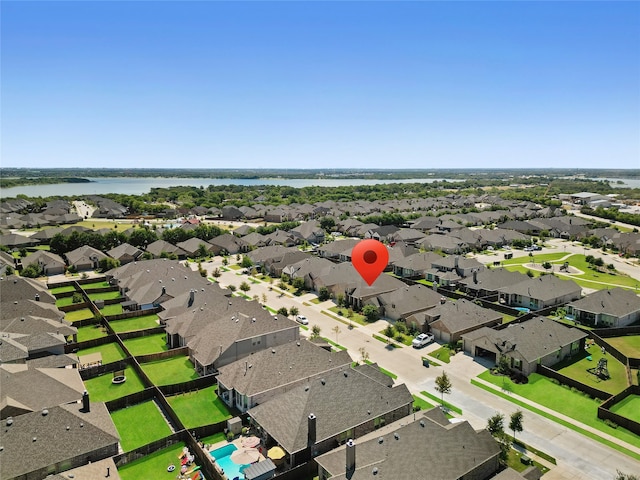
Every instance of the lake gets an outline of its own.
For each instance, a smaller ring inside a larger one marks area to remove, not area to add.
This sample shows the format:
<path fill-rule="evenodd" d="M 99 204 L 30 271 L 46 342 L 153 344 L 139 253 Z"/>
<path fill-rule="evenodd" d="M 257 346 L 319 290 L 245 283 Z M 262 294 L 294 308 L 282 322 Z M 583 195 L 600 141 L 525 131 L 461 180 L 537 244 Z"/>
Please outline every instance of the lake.
<path fill-rule="evenodd" d="M 100 195 L 110 193 L 133 195 L 140 195 L 150 192 L 151 188 L 161 187 L 184 186 L 208 187 L 210 185 L 242 185 L 246 186 L 269 185 L 288 186 L 298 188 L 309 186 L 331 187 L 369 185 L 396 183 L 430 183 L 445 179 L 439 178 L 417 179 L 395 179 L 391 180 L 377 179 L 237 179 L 194 178 L 140 177 L 87 177 L 92 183 L 69 183 L 23 186 L 0 189 L 0 198 L 9 198 L 24 195 L 31 197 L 67 196 L 86 195 Z M 460 181 L 451 179 L 451 182 Z"/>

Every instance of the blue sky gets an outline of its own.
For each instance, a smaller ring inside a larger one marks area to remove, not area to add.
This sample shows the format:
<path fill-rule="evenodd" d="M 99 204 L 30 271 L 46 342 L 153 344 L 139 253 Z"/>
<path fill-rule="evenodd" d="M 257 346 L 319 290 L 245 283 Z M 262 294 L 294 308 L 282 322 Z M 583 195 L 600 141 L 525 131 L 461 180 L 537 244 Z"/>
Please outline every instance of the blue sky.
<path fill-rule="evenodd" d="M 2 166 L 47 167 L 316 168 L 468 168 L 531 167 L 640 168 L 640 2 L 519 2 L 424 2 L 207 2 L 124 2 L 18 2 L 3 0 L 1 8 L 1 104 Z"/>

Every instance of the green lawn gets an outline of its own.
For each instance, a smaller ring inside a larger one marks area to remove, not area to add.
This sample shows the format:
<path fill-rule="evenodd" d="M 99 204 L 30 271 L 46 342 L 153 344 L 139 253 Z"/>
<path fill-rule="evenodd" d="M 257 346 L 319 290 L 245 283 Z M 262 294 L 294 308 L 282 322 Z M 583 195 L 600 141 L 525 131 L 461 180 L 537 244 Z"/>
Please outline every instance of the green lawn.
<path fill-rule="evenodd" d="M 89 283 L 81 285 L 81 288 L 85 290 L 89 290 L 99 288 L 104 288 L 113 286 L 111 285 L 106 281 L 103 281 L 99 282 Z"/>
<path fill-rule="evenodd" d="M 75 287 L 72 285 L 68 285 L 66 286 L 56 287 L 49 290 L 49 291 L 52 295 L 56 295 L 57 294 L 71 292 L 75 291 Z"/>
<path fill-rule="evenodd" d="M 347 318 L 348 309 L 335 306 L 328 309 L 330 311 L 334 313 L 340 317 L 345 319 L 346 322 L 350 320 L 361 325 L 365 325 L 369 323 L 363 315 L 353 312 L 351 319 Z"/>
<path fill-rule="evenodd" d="M 203 444 L 208 445 L 213 445 L 220 442 L 225 441 L 227 441 L 226 436 L 223 432 L 219 432 L 210 436 L 199 439 Z"/>
<path fill-rule="evenodd" d="M 453 405 L 446 401 L 447 400 L 442 401 L 442 398 L 425 391 L 421 391 L 420 394 L 437 402 L 438 403 L 443 405 L 450 410 L 455 412 L 459 414 L 462 414 L 462 410 L 460 408 Z"/>
<path fill-rule="evenodd" d="M 97 300 L 111 300 L 115 299 L 120 298 L 121 294 L 117 291 L 109 291 L 111 292 L 89 293 L 88 295 L 91 300 L 95 302 Z"/>
<path fill-rule="evenodd" d="M 390 349 L 391 348 L 402 348 L 401 346 L 394 343 L 391 343 L 387 337 L 385 335 L 384 337 L 379 335 L 373 334 L 373 338 L 388 345 Z"/>
<path fill-rule="evenodd" d="M 107 333 L 103 326 L 99 324 L 91 325 L 78 328 L 78 332 L 77 337 L 79 342 L 90 340 L 103 337 L 107 335 Z"/>
<path fill-rule="evenodd" d="M 216 394 L 216 387 L 213 386 L 205 389 L 173 396 L 167 397 L 167 400 L 187 429 L 218 423 L 231 418 L 231 414 L 225 404 Z"/>
<path fill-rule="evenodd" d="M 171 435 L 171 430 L 154 401 L 150 400 L 136 405 L 112 412 L 111 416 L 120 436 L 120 443 L 124 451 L 130 451 L 134 449 L 165 437 Z"/>
<path fill-rule="evenodd" d="M 538 264 L 541 263 L 548 262 L 552 263 L 561 259 L 571 254 L 565 253 L 555 253 L 537 254 L 532 252 L 533 254 L 533 261 Z M 528 256 L 524 256 L 502 261 L 502 265 L 506 266 L 509 265 L 520 265 L 528 263 L 532 263 L 532 258 Z"/>
<path fill-rule="evenodd" d="M 178 457 L 180 455 L 185 444 L 181 442 L 167 448 L 158 451 L 139 459 L 118 468 L 118 473 L 122 480 L 138 480 L 148 478 L 152 478 L 155 480 L 165 479 L 166 480 L 175 480 L 176 476 L 176 472 L 168 472 L 167 467 L 172 464 L 179 466 Z"/>
<path fill-rule="evenodd" d="M 443 346 L 439 348 L 428 355 L 439 360 L 443 362 L 444 363 L 450 363 L 450 357 L 451 351 L 448 345 L 443 345 Z"/>
<path fill-rule="evenodd" d="M 68 312 L 66 312 L 64 318 L 68 321 L 72 322 L 77 321 L 93 318 L 93 314 L 91 310 L 87 308 L 84 308 L 79 310 Z"/>
<path fill-rule="evenodd" d="M 137 356 L 160 352 L 169 350 L 166 341 L 166 336 L 162 332 L 157 334 L 123 340 L 123 342 L 129 351 L 133 356 Z"/>
<path fill-rule="evenodd" d="M 122 305 L 118 303 L 118 304 L 109 305 L 105 305 L 100 311 L 104 316 L 118 315 L 123 313 L 123 309 Z"/>
<path fill-rule="evenodd" d="M 119 398 L 144 390 L 144 386 L 141 380 L 131 366 L 125 369 L 126 382 L 116 385 L 112 384 L 113 373 L 106 374 L 84 381 L 84 385 L 90 395 L 91 401 L 96 401 L 105 402 Z"/>
<path fill-rule="evenodd" d="M 159 326 L 158 317 L 156 314 L 142 316 L 128 319 L 110 321 L 109 323 L 113 330 L 118 333 L 132 331 L 143 330 L 157 327 Z"/>
<path fill-rule="evenodd" d="M 236 264 L 232 265 L 228 265 L 228 268 L 234 270 L 241 270 L 243 266 Z"/>
<path fill-rule="evenodd" d="M 640 422 L 640 396 L 636 395 L 629 395 L 624 399 L 611 407 L 611 411 L 620 415 L 624 416 L 637 422 Z"/>
<path fill-rule="evenodd" d="M 516 319 L 518 317 L 506 314 L 503 314 L 503 320 L 502 322 L 503 324 L 508 323 Z"/>
<path fill-rule="evenodd" d="M 627 380 L 626 367 L 620 362 L 610 355 L 603 356 L 607 359 L 607 367 L 609 372 L 610 378 L 605 380 L 588 371 L 588 369 L 595 369 L 599 360 L 602 356 L 599 346 L 595 345 L 590 347 L 588 352 L 583 350 L 580 354 L 572 359 L 568 359 L 554 366 L 553 368 L 563 374 L 585 384 L 612 394 L 616 394 L 628 387 Z M 587 360 L 589 356 L 593 357 L 591 361 Z"/>
<path fill-rule="evenodd" d="M 55 304 L 58 308 L 71 305 L 75 302 L 73 302 L 73 297 L 64 297 L 56 300 Z M 81 303 L 83 302 L 79 302 L 77 303 Z"/>
<path fill-rule="evenodd" d="M 627 335 L 629 336 L 614 337 L 606 338 L 605 341 L 613 346 L 628 357 L 640 357 L 640 335 Z"/>
<path fill-rule="evenodd" d="M 522 453 L 512 448 L 510 451 L 509 456 L 507 463 L 508 466 L 519 472 L 524 471 L 530 465 L 526 465 L 521 461 Z M 541 464 L 537 462 L 533 461 L 533 463 L 543 474 L 549 471 L 549 469 Z"/>
<path fill-rule="evenodd" d="M 436 406 L 432 404 L 415 395 L 412 395 L 414 400 L 413 402 L 414 406 L 418 406 L 423 410 L 427 410 L 435 407 Z"/>
<path fill-rule="evenodd" d="M 176 356 L 168 359 L 142 364 L 141 367 L 155 385 L 167 385 L 181 383 L 198 378 L 198 375 L 194 369 L 194 366 L 187 356 Z"/>
<path fill-rule="evenodd" d="M 597 419 L 597 408 L 600 403 L 579 393 L 573 392 L 567 387 L 555 384 L 547 377 L 534 373 L 529 376 L 529 384 L 515 384 L 507 377 L 491 375 L 488 370 L 478 377 L 500 387 L 505 391 L 514 393 L 592 427 L 602 431 L 640 448 L 640 437 L 620 427 L 616 429 L 609 427 L 603 422 Z"/>
<path fill-rule="evenodd" d="M 78 356 L 82 356 L 94 353 L 100 352 L 102 356 L 102 363 L 105 364 L 110 363 L 126 358 L 126 356 L 119 344 L 114 342 L 94 347 L 79 350 L 77 354 Z"/>

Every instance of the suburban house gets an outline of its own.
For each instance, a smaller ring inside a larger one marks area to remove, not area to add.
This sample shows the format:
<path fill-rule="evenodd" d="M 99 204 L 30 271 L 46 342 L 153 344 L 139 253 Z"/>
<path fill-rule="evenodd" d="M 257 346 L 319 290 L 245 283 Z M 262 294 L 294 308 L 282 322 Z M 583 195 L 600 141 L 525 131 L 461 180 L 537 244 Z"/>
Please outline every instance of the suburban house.
<path fill-rule="evenodd" d="M 496 330 L 486 327 L 462 335 L 464 351 L 474 356 L 486 357 L 497 364 L 501 356 L 507 357 L 511 368 L 527 376 L 535 371 L 538 364 L 550 367 L 563 360 L 580 352 L 584 347 L 584 340 L 588 335 L 578 329 L 568 327 L 543 317 L 537 317 L 530 320 L 516 324 L 510 324 L 507 328 Z"/>
<path fill-rule="evenodd" d="M 288 265 L 282 269 L 282 274 L 288 275 L 290 279 L 300 278 L 304 278 L 305 287 L 311 290 L 314 288 L 313 278 L 317 275 L 322 275 L 323 272 L 328 272 L 333 268 L 335 264 L 327 259 L 310 256 L 300 261 Z"/>
<path fill-rule="evenodd" d="M 106 252 L 109 256 L 119 261 L 121 265 L 124 265 L 131 262 L 136 261 L 140 258 L 143 253 L 143 251 L 136 247 L 128 243 L 123 243 L 111 249 Z"/>
<path fill-rule="evenodd" d="M 320 226 L 320 222 L 313 220 L 303 223 L 289 231 L 294 235 L 298 237 L 303 241 L 307 241 L 309 243 L 323 243 L 325 236 L 325 232 Z"/>
<path fill-rule="evenodd" d="M 232 254 L 234 255 L 238 253 L 248 252 L 250 248 L 248 244 L 241 239 L 231 234 L 227 233 L 213 238 L 208 242 L 211 246 L 208 250 L 217 255 L 225 255 Z"/>
<path fill-rule="evenodd" d="M 579 299 L 582 291 L 581 287 L 571 280 L 563 280 L 553 275 L 543 275 L 536 278 L 529 278 L 519 283 L 503 287 L 498 289 L 500 302 L 512 307 L 521 308 L 526 308 L 532 310 L 540 310 L 546 308 L 564 304 Z"/>
<path fill-rule="evenodd" d="M 439 302 L 435 308 L 421 313 L 421 317 L 424 318 L 422 325 L 417 322 L 416 327 L 421 328 L 422 331 L 430 331 L 438 341 L 445 343 L 454 343 L 461 339 L 461 335 L 485 326 L 492 327 L 501 324 L 503 319 L 502 314 L 490 309 L 484 308 L 470 301 L 461 299 L 454 302 L 450 301 Z M 416 316 L 411 319 L 414 321 Z"/>
<path fill-rule="evenodd" d="M 394 262 L 393 267 L 393 273 L 399 277 L 408 278 L 426 278 L 426 273 L 432 269 L 432 263 L 442 257 L 431 252 L 427 252 L 423 253 L 417 253 L 408 256 L 398 261 Z"/>
<path fill-rule="evenodd" d="M 590 294 L 579 300 L 570 303 L 566 306 L 567 314 L 572 316 L 575 320 L 581 323 L 598 327 L 622 327 L 630 325 L 640 320 L 640 297 L 630 290 L 619 288 L 614 288 L 609 290 L 600 290 Z"/>
<path fill-rule="evenodd" d="M 499 445 L 487 430 L 477 431 L 466 421 L 451 424 L 439 407 L 426 411 L 420 411 L 413 417 L 395 422 L 366 435 L 351 439 L 341 446 L 316 458 L 319 480 L 363 480 L 377 477 L 392 479 L 418 479 L 431 478 L 440 480 L 485 479 L 491 478 L 500 468 L 498 456 L 500 451 Z"/>
<path fill-rule="evenodd" d="M 430 234 L 415 243 L 426 250 L 439 251 L 449 254 L 461 254 L 469 250 L 469 246 L 459 239 L 448 235 L 436 234 Z"/>
<path fill-rule="evenodd" d="M 64 274 L 66 266 L 64 259 L 58 255 L 45 250 L 39 250 L 21 259 L 22 266 L 24 268 L 34 263 L 38 264 L 43 269 L 43 274 L 48 276 L 55 275 Z"/>
<path fill-rule="evenodd" d="M 361 241 L 358 239 L 342 239 L 344 240 L 339 240 L 322 245 L 318 249 L 318 255 L 321 257 L 335 260 L 339 259 L 341 253 L 348 251 L 350 252 L 356 244 Z"/>
<path fill-rule="evenodd" d="M 347 351 L 332 351 L 326 350 L 306 340 L 303 339 L 256 352 L 245 358 L 220 367 L 217 379 L 218 385 L 218 396 L 228 405 L 244 412 L 302 384 L 342 369 L 348 368 L 353 361 Z"/>
<path fill-rule="evenodd" d="M 166 241 L 162 240 L 157 240 L 146 246 L 146 252 L 150 253 L 153 257 L 158 258 L 165 256 L 171 255 L 175 255 L 178 259 L 182 259 L 186 258 L 187 254 L 184 250 Z"/>
<path fill-rule="evenodd" d="M 25 364 L 4 364 L 0 365 L 0 377 L 2 388 L 0 395 L 0 418 L 13 417 L 63 404 L 75 403 L 81 399 L 85 388 L 78 370 L 74 368 L 33 368 Z"/>
<path fill-rule="evenodd" d="M 263 271 L 265 270 L 272 276 L 278 278 L 282 275 L 284 269 L 290 265 L 297 263 L 306 259 L 314 258 L 308 253 L 294 249 L 291 251 L 285 252 L 279 257 L 275 257 L 269 260 L 265 260 L 263 267 Z"/>
<path fill-rule="evenodd" d="M 204 375 L 215 373 L 220 367 L 239 360 L 264 349 L 270 349 L 289 342 L 299 340 L 299 325 L 294 321 L 281 315 L 272 315 L 257 303 L 238 300 L 234 303 L 242 302 L 239 307 L 230 300 L 224 303 L 214 302 L 204 303 L 194 311 L 189 310 L 166 320 L 166 330 L 168 343 L 171 348 L 187 346 L 189 350 L 189 356 L 199 374 Z"/>
<path fill-rule="evenodd" d="M 74 267 L 78 271 L 94 270 L 99 268 L 99 263 L 103 258 L 107 258 L 106 254 L 88 245 L 84 245 L 66 253 L 65 255 L 68 261 L 69 267 Z"/>
<path fill-rule="evenodd" d="M 463 279 L 458 282 L 458 288 L 469 295 L 482 298 L 492 296 L 498 296 L 498 289 L 512 285 L 528 280 L 527 276 L 519 272 L 514 272 L 501 268 L 495 268 L 493 269 L 485 269 L 477 272 L 473 272 L 470 277 Z"/>
<path fill-rule="evenodd" d="M 91 403 L 89 410 L 75 403 L 56 406 L 4 420 L 3 427 L 0 431 L 0 443 L 3 447 L 0 453 L 0 477 L 4 480 L 34 480 L 65 471 L 91 462 L 95 462 L 118 454 L 119 435 L 104 403 Z"/>
<path fill-rule="evenodd" d="M 344 292 L 346 303 L 350 305 L 355 309 L 361 309 L 365 304 L 370 303 L 378 306 L 375 298 L 382 294 L 391 292 L 406 287 L 405 283 L 398 279 L 389 275 L 381 274 L 372 285 L 368 285 L 358 274 L 357 280 L 346 288 Z M 355 270 L 351 264 L 347 263 L 348 266 Z"/>
<path fill-rule="evenodd" d="M 189 257 L 196 257 L 199 250 L 201 246 L 204 246 L 205 251 L 208 255 L 208 252 L 212 249 L 212 245 L 206 241 L 196 237 L 192 237 L 182 242 L 179 242 L 175 245 L 185 251 Z"/>
<path fill-rule="evenodd" d="M 405 320 L 413 314 L 433 308 L 440 304 L 441 296 L 434 290 L 424 285 L 417 284 L 412 286 L 404 286 L 386 293 L 383 293 L 364 302 L 365 304 L 373 304 L 378 308 L 380 315 L 394 321 L 401 320 Z"/>
<path fill-rule="evenodd" d="M 319 378 L 315 378 L 277 396 L 268 401 L 253 408 L 248 411 L 251 421 L 262 434 L 266 446 L 277 444 L 286 452 L 286 466 L 293 467 L 305 463 L 316 456 L 327 452 L 351 438 L 357 438 L 382 426 L 408 416 L 412 410 L 413 399 L 405 384 L 390 387 L 367 375 L 367 370 L 356 367 L 328 374 Z"/>

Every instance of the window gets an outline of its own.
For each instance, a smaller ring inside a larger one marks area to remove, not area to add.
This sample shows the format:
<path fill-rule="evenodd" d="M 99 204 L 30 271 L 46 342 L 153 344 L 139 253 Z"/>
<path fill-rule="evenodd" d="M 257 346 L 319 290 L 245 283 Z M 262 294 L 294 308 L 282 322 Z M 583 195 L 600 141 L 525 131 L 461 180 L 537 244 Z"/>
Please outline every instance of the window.
<path fill-rule="evenodd" d="M 520 359 L 514 358 L 513 359 L 513 367 L 519 370 L 522 370 L 522 362 Z"/>

